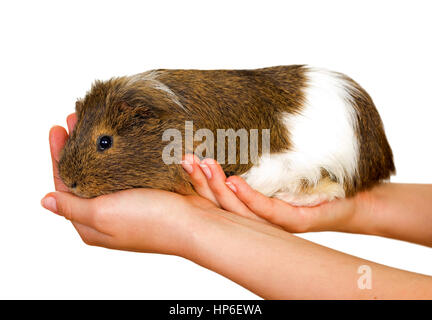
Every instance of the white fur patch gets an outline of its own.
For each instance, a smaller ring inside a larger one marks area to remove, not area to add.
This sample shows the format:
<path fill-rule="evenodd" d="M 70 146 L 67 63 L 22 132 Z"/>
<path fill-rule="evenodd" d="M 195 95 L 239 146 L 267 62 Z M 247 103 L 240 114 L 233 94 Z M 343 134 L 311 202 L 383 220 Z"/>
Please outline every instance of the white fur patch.
<path fill-rule="evenodd" d="M 342 187 L 345 180 L 350 179 L 357 173 L 357 164 L 359 149 L 355 132 L 356 122 L 356 112 L 351 102 L 352 98 L 348 91 L 353 88 L 337 73 L 321 69 L 306 68 L 307 83 L 304 92 L 306 100 L 300 114 L 283 113 L 282 120 L 288 129 L 292 146 L 289 151 L 277 154 L 265 155 L 259 160 L 258 164 L 242 175 L 251 187 L 268 196 L 284 195 L 287 200 L 287 194 L 299 194 L 302 180 L 307 180 L 310 185 L 316 185 L 322 176 L 322 169 L 326 170 Z M 328 195 L 328 201 L 331 198 L 344 196 L 343 187 L 336 194 Z"/>
<path fill-rule="evenodd" d="M 132 83 L 138 81 L 147 81 L 150 86 L 158 90 L 164 91 L 171 99 L 171 100 L 184 110 L 186 110 L 182 103 L 180 101 L 175 93 L 166 85 L 159 80 L 158 77 L 161 73 L 161 71 L 152 70 L 132 76 L 131 75 L 129 82 Z"/>
<path fill-rule="evenodd" d="M 322 203 L 331 201 L 336 198 L 340 198 L 344 197 L 344 191 L 342 186 L 338 185 L 338 191 L 336 188 L 327 192 L 318 192 L 311 194 L 305 194 L 283 193 L 278 193 L 273 196 L 277 198 L 289 203 L 293 206 L 310 206 L 310 207 L 318 205 Z"/>

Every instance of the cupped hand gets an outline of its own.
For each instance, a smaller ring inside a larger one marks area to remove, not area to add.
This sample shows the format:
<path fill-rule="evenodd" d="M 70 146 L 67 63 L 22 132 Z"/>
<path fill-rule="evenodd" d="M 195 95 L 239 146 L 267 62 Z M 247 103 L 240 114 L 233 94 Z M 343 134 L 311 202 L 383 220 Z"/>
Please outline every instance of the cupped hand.
<path fill-rule="evenodd" d="M 49 140 L 53 166 L 54 180 L 56 192 L 49 193 L 42 200 L 42 206 L 62 216 L 71 221 L 85 243 L 115 249 L 172 254 L 184 256 L 188 249 L 190 232 L 197 222 L 197 213 L 201 210 L 210 211 L 216 207 L 212 202 L 197 196 L 185 196 L 160 190 L 146 189 L 131 189 L 90 199 L 79 198 L 71 193 L 58 176 L 57 165 L 60 153 L 68 137 L 68 133 L 63 127 L 55 126 L 50 131 Z M 73 113 L 67 119 L 68 129 L 71 133 L 76 122 L 76 117 Z"/>
<path fill-rule="evenodd" d="M 195 156 L 188 154 L 183 162 L 183 166 L 190 176 L 191 181 L 199 195 L 211 201 L 221 208 L 239 215 L 261 221 L 265 221 L 281 227 L 287 231 L 297 233 L 313 231 L 333 231 L 356 232 L 356 215 L 360 208 L 371 208 L 369 195 L 366 191 L 352 198 L 339 199 L 313 207 L 296 207 L 278 199 L 268 197 L 253 189 L 239 176 L 226 177 L 220 165 L 214 159 L 205 159 L 201 161 Z"/>
<path fill-rule="evenodd" d="M 222 168 L 212 159 L 201 160 L 191 155 L 186 155 L 183 164 L 184 169 L 190 174 L 190 178 L 199 196 L 185 196 L 165 191 L 149 189 L 137 189 L 127 190 L 91 199 L 84 199 L 74 196 L 62 182 L 58 175 L 57 168 L 60 153 L 69 135 L 63 127 L 55 126 L 50 130 L 50 148 L 53 164 L 54 180 L 56 192 L 47 194 L 41 202 L 44 207 L 70 220 L 85 243 L 109 248 L 145 252 L 156 252 L 186 256 L 192 242 L 193 231 L 199 228 L 199 224 L 204 218 L 212 224 L 221 218 L 226 218 L 235 223 L 264 232 L 285 236 L 275 230 L 272 225 L 279 226 L 290 232 L 299 232 L 328 230 L 351 231 L 346 228 L 354 218 L 358 205 L 358 198 L 367 199 L 367 194 L 354 198 L 335 201 L 311 208 L 294 207 L 280 200 L 266 197 L 248 186 L 244 180 L 237 176 L 226 178 Z M 73 113 L 67 119 L 68 131 L 72 132 L 77 117 Z"/>

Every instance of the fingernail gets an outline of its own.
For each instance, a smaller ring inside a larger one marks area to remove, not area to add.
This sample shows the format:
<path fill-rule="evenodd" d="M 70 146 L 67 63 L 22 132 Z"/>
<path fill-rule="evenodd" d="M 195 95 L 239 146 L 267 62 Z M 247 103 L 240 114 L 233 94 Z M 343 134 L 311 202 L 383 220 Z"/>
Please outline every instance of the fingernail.
<path fill-rule="evenodd" d="M 235 186 L 235 185 L 230 182 L 225 182 L 225 183 L 235 194 L 237 191 L 237 190 Z"/>
<path fill-rule="evenodd" d="M 212 175 L 210 170 L 208 166 L 204 164 L 200 164 L 200 166 L 202 170 L 207 178 L 207 179 L 211 179 Z"/>
<path fill-rule="evenodd" d="M 215 159 L 211 158 L 205 158 L 202 162 L 209 165 L 213 165 L 217 163 L 216 162 Z"/>
<path fill-rule="evenodd" d="M 185 171 L 189 174 L 191 174 L 193 171 L 193 167 L 191 163 L 185 160 L 182 160 L 181 163 L 182 166 Z"/>
<path fill-rule="evenodd" d="M 41 200 L 41 205 L 46 209 L 52 211 L 52 212 L 57 214 L 57 208 L 56 199 L 53 197 L 49 196 L 44 198 Z"/>
<path fill-rule="evenodd" d="M 198 164 L 200 164 L 201 160 L 200 159 L 197 155 L 193 154 L 193 160 L 191 160 Z"/>

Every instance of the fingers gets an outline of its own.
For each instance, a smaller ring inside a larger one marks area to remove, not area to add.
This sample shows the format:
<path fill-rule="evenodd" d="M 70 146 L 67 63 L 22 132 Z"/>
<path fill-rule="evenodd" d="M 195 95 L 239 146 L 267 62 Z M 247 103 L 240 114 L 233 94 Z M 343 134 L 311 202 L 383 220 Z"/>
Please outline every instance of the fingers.
<path fill-rule="evenodd" d="M 225 210 L 236 213 L 242 216 L 252 218 L 256 217 L 248 208 L 247 206 L 240 201 L 237 197 L 235 193 L 235 186 L 229 183 L 226 183 L 226 177 L 224 172 L 221 166 L 213 159 L 206 159 L 201 162 L 201 168 L 206 174 L 207 182 L 214 195 L 219 203 Z"/>
<path fill-rule="evenodd" d="M 85 225 L 103 233 L 107 233 L 105 227 L 104 229 L 105 222 L 110 216 L 106 213 L 101 214 L 101 207 L 95 205 L 95 199 L 84 199 L 73 195 L 67 192 L 55 192 L 47 194 L 42 200 L 41 203 L 43 207 L 59 215 L 60 215 L 73 222 Z"/>
<path fill-rule="evenodd" d="M 191 182 L 194 187 L 195 191 L 201 196 L 211 201 L 219 206 L 219 204 L 217 200 L 209 186 L 207 182 L 206 176 L 200 167 L 200 161 L 198 157 L 192 154 L 186 154 L 182 162 L 182 166 L 187 173 L 189 174 Z"/>
<path fill-rule="evenodd" d="M 52 161 L 53 173 L 55 188 L 58 191 L 68 191 L 68 189 L 61 180 L 59 176 L 58 171 L 57 163 L 59 160 L 60 153 L 64 146 L 68 138 L 68 134 L 64 128 L 60 126 L 55 126 L 50 129 L 49 136 L 50 149 Z M 68 129 L 69 133 L 71 133 L 76 123 L 77 119 L 76 114 L 74 113 L 68 116 L 66 122 L 67 120 Z"/>
<path fill-rule="evenodd" d="M 232 176 L 227 179 L 227 182 L 234 185 L 238 199 L 242 201 L 253 213 L 266 220 L 274 224 L 278 225 L 291 232 L 304 232 L 308 227 L 310 213 L 312 212 L 313 208 L 306 208 L 294 207 L 280 199 L 270 198 L 251 188 L 243 179 L 237 176 Z"/>
<path fill-rule="evenodd" d="M 59 160 L 60 153 L 64 146 L 68 138 L 68 134 L 64 128 L 60 126 L 55 126 L 50 129 L 49 135 L 49 139 L 52 162 L 53 173 L 55 188 L 58 191 L 68 191 L 68 189 L 63 183 L 59 177 L 57 163 Z"/>
<path fill-rule="evenodd" d="M 75 113 L 73 113 L 69 115 L 66 120 L 67 122 L 69 136 L 71 134 L 74 128 L 77 121 L 77 117 Z"/>
<path fill-rule="evenodd" d="M 225 184 L 226 177 L 220 165 L 214 159 L 205 159 L 199 163 L 196 156 L 186 155 L 185 160 L 189 163 L 191 159 L 195 159 L 193 168 L 183 163 L 183 166 L 190 176 L 193 185 L 198 194 L 212 201 L 226 210 L 245 217 L 253 218 L 257 218 L 236 196 L 231 189 L 234 186 Z"/>
<path fill-rule="evenodd" d="M 227 183 L 233 185 L 236 191 L 236 196 L 252 211 L 264 217 L 264 218 L 268 218 L 268 212 L 274 210 L 273 202 L 271 198 L 265 196 L 259 192 L 251 188 L 241 177 L 236 176 L 232 176 L 227 179 Z"/>

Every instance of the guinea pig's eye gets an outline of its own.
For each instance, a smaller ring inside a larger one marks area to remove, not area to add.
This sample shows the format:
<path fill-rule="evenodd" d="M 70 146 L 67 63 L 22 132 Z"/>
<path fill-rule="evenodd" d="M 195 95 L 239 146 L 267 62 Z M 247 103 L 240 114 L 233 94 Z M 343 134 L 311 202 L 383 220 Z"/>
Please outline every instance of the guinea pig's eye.
<path fill-rule="evenodd" d="M 103 151 L 110 148 L 112 146 L 112 142 L 113 140 L 111 136 L 100 136 L 98 139 L 97 143 L 97 147 L 99 151 Z"/>

